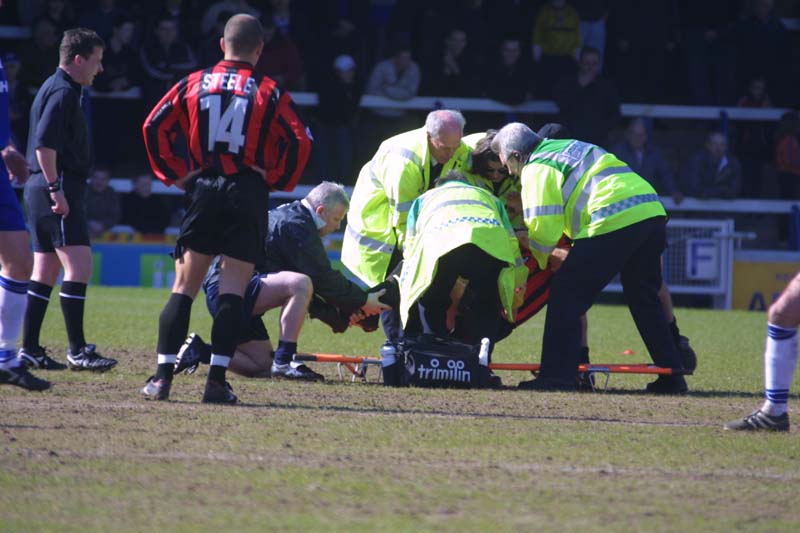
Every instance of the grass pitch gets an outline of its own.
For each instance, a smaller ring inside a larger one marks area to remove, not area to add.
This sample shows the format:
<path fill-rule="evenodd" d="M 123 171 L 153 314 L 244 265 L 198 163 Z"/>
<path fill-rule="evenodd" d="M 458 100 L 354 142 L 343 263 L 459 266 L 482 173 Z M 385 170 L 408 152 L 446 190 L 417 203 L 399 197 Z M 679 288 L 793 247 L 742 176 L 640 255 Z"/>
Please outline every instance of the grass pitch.
<path fill-rule="evenodd" d="M 377 385 L 336 381 L 334 365 L 314 365 L 330 378 L 323 384 L 300 384 L 230 377 L 243 405 L 234 407 L 201 405 L 203 376 L 177 376 L 169 403 L 148 403 L 138 398 L 138 389 L 153 369 L 158 314 L 167 297 L 165 290 L 90 288 L 87 312 L 87 336 L 100 350 L 121 360 L 117 369 L 105 375 L 65 372 L 40 373 L 55 383 L 53 390 L 36 395 L 11 387 L 0 388 L 0 531 L 274 530 L 370 531 L 489 530 L 797 531 L 800 527 L 800 454 L 796 430 L 787 435 L 747 435 L 723 433 L 721 423 L 745 415 L 760 404 L 765 314 L 679 309 L 679 323 L 700 356 L 687 397 L 662 398 L 640 395 L 648 377 L 613 375 L 608 393 L 561 394 L 506 390 L 494 391 L 390 390 Z M 646 353 L 626 308 L 607 306 L 590 311 L 590 344 L 595 362 L 647 362 Z M 311 320 L 301 336 L 300 350 L 377 356 L 381 335 L 353 331 L 337 336 Z M 535 318 L 496 349 L 495 361 L 531 362 L 539 351 L 544 316 Z M 62 361 L 66 342 L 59 306 L 52 302 L 42 339 Z M 201 301 L 195 307 L 191 327 L 207 337 L 211 322 Z M 507 372 L 500 374 L 510 387 L 528 375 Z M 799 424 L 797 393 L 790 398 L 791 417 Z M 267 316 L 271 334 L 277 338 L 277 313 Z"/>

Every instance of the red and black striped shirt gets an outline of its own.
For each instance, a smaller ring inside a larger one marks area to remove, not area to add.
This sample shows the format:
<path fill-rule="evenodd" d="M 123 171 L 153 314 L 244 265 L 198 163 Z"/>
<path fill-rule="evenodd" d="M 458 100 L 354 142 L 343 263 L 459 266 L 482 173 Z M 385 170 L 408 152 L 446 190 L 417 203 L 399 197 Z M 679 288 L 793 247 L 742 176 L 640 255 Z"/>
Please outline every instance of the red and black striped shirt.
<path fill-rule="evenodd" d="M 311 140 L 290 96 L 278 88 L 274 80 L 256 73 L 249 63 L 224 59 L 211 68 L 194 72 L 177 83 L 151 111 L 143 125 L 144 141 L 152 169 L 159 179 L 169 185 L 197 168 L 212 169 L 222 175 L 231 175 L 258 167 L 265 170 L 267 183 L 274 190 L 292 190 L 297 183 L 310 155 Z"/>

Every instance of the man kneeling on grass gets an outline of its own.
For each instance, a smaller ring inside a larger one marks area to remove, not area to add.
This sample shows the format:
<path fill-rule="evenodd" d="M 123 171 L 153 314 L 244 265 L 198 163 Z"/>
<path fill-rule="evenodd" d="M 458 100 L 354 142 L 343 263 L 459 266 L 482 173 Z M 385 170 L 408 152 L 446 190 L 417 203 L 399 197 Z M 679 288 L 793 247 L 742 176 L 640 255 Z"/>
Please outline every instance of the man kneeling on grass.
<path fill-rule="evenodd" d="M 276 377 L 298 380 L 322 381 L 323 376 L 304 365 L 292 361 L 306 313 L 325 322 L 336 332 L 343 332 L 351 325 L 358 325 L 367 330 L 377 329 L 377 325 L 362 320 L 391 308 L 384 302 L 389 282 L 366 291 L 350 281 L 340 272 L 333 269 L 321 238 L 338 230 L 349 206 L 349 199 L 342 186 L 331 182 L 323 182 L 310 191 L 304 199 L 283 205 L 269 212 L 268 233 L 265 241 L 266 261 L 257 266 L 244 295 L 245 324 L 240 333 L 238 346 L 229 368 L 232 372 L 248 377 Z M 175 372 L 193 372 L 200 362 L 210 362 L 211 348 L 193 332 L 178 353 Z M 217 257 L 203 282 L 208 308 L 212 315 L 216 314 L 220 261 Z M 279 347 L 274 351 L 261 316 L 267 311 L 281 306 Z"/>

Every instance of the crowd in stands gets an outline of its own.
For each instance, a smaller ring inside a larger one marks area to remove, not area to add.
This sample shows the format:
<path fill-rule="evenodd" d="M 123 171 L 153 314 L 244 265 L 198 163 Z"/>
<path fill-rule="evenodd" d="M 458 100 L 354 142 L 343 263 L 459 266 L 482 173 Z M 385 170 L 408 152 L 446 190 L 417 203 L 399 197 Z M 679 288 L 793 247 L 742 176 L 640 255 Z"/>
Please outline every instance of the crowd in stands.
<path fill-rule="evenodd" d="M 137 126 L 158 97 L 189 71 L 222 59 L 218 42 L 225 22 L 233 13 L 249 13 L 260 18 L 265 30 L 265 48 L 257 67 L 289 91 L 313 91 L 319 95 L 319 106 L 305 111 L 317 137 L 307 183 L 326 177 L 353 184 L 358 167 L 383 139 L 419 122 L 418 113 L 399 109 L 359 109 L 363 93 L 404 100 L 419 96 L 485 97 L 514 106 L 530 99 L 555 100 L 561 115 L 553 118 L 569 126 L 573 136 L 611 149 L 655 184 L 658 191 L 679 201 L 685 196 L 732 198 L 765 196 L 762 177 L 771 169 L 781 198 L 796 197 L 800 175 L 797 113 L 789 112 L 779 124 L 752 122 L 693 125 L 696 154 L 684 153 L 678 158 L 669 147 L 656 145 L 662 124 L 640 119 L 622 121 L 620 102 L 797 108 L 800 103 L 796 89 L 800 51 L 781 19 L 800 16 L 799 2 L 772 0 L 492 0 L 343 0 L 327 2 L 292 0 L 10 0 L 0 12 L 0 24 L 30 27 L 30 39 L 3 39 L 3 61 L 10 84 L 12 128 L 19 145 L 24 146 L 31 93 L 56 68 L 61 31 L 80 25 L 94 29 L 105 41 L 104 70 L 92 90 L 102 93 L 123 93 L 137 87 L 140 103 L 131 126 L 120 132 L 95 131 L 98 162 L 116 174 L 120 160 L 143 158 Z M 103 212 L 95 232 L 121 221 L 148 232 L 162 231 L 171 214 L 142 220 L 144 211 L 157 208 L 144 178 L 138 178 L 131 197 L 114 210 L 106 200 L 97 200 Z M 513 118 L 543 123 L 547 117 L 503 116 L 491 124 L 491 114 L 474 121 L 467 117 L 477 129 L 498 126 Z M 94 115 L 95 129 L 105 129 L 114 112 Z M 92 188 L 99 199 L 108 191 L 101 176 Z"/>

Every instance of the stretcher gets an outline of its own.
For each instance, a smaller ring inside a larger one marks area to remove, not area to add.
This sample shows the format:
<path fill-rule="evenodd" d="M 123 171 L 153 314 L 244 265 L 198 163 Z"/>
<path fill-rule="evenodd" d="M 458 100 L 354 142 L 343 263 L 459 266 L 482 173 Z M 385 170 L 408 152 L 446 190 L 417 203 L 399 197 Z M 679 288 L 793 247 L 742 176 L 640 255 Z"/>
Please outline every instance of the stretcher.
<path fill-rule="evenodd" d="M 352 382 L 359 381 L 368 382 L 368 367 L 373 366 L 378 366 L 377 381 L 381 381 L 381 357 L 347 356 L 335 354 L 296 354 L 293 360 L 304 362 L 337 363 L 337 376 L 343 380 L 349 375 Z M 648 363 L 620 364 L 592 363 L 579 365 L 579 372 L 587 372 L 595 377 L 602 376 L 606 379 L 602 386 L 595 386 L 596 390 L 607 390 L 611 374 L 671 375 L 674 371 L 670 368 L 659 367 Z M 506 363 L 494 362 L 489 365 L 491 370 L 521 371 L 537 373 L 542 365 L 534 363 Z"/>

